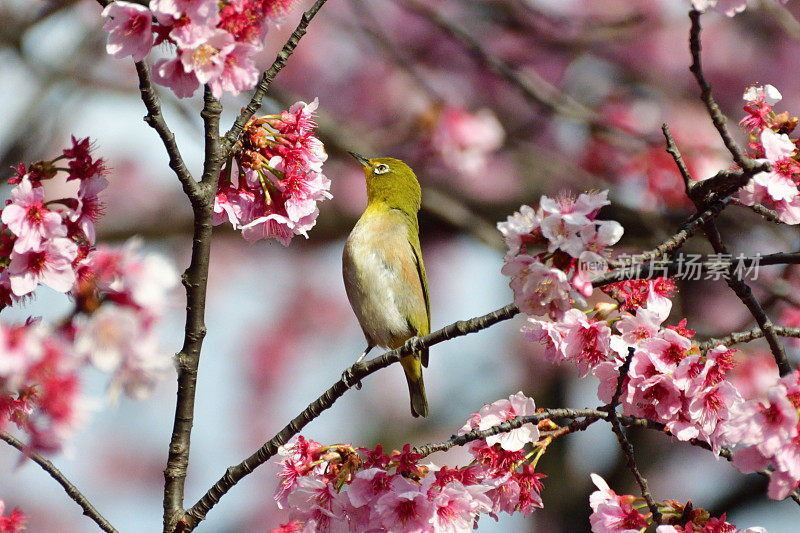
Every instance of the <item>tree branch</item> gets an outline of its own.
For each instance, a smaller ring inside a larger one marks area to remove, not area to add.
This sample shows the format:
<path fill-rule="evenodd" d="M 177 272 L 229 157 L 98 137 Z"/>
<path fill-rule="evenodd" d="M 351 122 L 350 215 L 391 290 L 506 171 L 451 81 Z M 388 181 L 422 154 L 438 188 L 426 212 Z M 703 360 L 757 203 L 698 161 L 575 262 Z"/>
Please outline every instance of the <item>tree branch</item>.
<path fill-rule="evenodd" d="M 700 351 L 704 352 L 718 345 L 724 345 L 728 347 L 735 344 L 750 342 L 764 337 L 764 331 L 758 326 L 746 331 L 735 332 L 720 338 L 710 338 L 699 344 Z M 773 326 L 773 329 L 778 336 L 800 338 L 800 328 L 795 327 Z"/>
<path fill-rule="evenodd" d="M 68 496 L 80 506 L 83 510 L 83 514 L 91 519 L 104 531 L 111 533 L 117 533 L 117 531 L 100 513 L 78 489 L 67 478 L 59 469 L 54 466 L 52 462 L 35 452 L 30 450 L 20 441 L 6 432 L 0 432 L 0 439 L 17 449 L 40 466 L 54 479 L 63 487 Z"/>
<path fill-rule="evenodd" d="M 187 511 L 185 517 L 185 532 L 192 531 L 196 525 L 204 519 L 208 511 L 240 480 L 275 455 L 279 447 L 284 444 L 310 422 L 334 404 L 351 386 L 377 371 L 399 361 L 402 357 L 448 340 L 485 329 L 495 324 L 509 319 L 520 312 L 515 305 L 510 304 L 491 313 L 465 321 L 458 321 L 421 338 L 415 337 L 408 340 L 403 346 L 368 361 L 354 364 L 345 372 L 346 376 L 338 381 L 253 454 L 239 464 L 228 468 L 225 473 L 192 508 Z"/>
<path fill-rule="evenodd" d="M 183 346 L 177 357 L 178 382 L 176 406 L 167 462 L 164 472 L 165 480 L 163 504 L 164 510 L 164 532 L 173 531 L 183 517 L 184 488 L 188 468 L 191 436 L 193 422 L 197 375 L 202 345 L 206 332 L 204 321 L 205 305 L 210 257 L 214 197 L 218 183 L 220 167 L 224 156 L 221 149 L 219 135 L 219 119 L 222 108 L 206 85 L 204 95 L 204 107 L 201 113 L 205 130 L 205 155 L 202 185 L 195 184 L 198 190 L 196 198 L 192 202 L 194 218 L 191 262 L 181 278 L 187 294 L 187 311 Z"/>
<path fill-rule="evenodd" d="M 200 200 L 200 191 L 198 185 L 185 165 L 173 133 L 167 125 L 161 112 L 160 102 L 151 82 L 149 67 L 143 62 L 135 62 L 135 66 L 139 79 L 139 91 L 148 113 L 143 120 L 158 133 L 165 147 L 169 157 L 169 166 L 174 171 L 183 187 L 184 191 L 193 203 Z"/>
<path fill-rule="evenodd" d="M 736 164 L 742 169 L 746 171 L 752 170 L 754 161 L 747 157 L 732 137 L 726 126 L 726 118 L 722 113 L 711 94 L 711 87 L 705 78 L 701 64 L 701 48 L 700 35 L 701 29 L 700 20 L 701 12 L 692 9 L 689 15 L 691 20 L 690 39 L 690 49 L 692 60 L 690 70 L 694 75 L 701 90 L 701 98 L 705 105 L 714 125 L 728 150 L 731 154 Z"/>

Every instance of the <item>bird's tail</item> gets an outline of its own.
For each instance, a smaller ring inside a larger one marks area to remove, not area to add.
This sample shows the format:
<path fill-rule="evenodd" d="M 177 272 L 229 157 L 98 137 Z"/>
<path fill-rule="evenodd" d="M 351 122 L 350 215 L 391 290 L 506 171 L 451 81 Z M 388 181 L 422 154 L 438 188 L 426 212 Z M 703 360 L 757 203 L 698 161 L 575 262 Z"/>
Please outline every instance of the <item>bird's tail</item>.
<path fill-rule="evenodd" d="M 417 356 L 412 355 L 401 358 L 401 363 L 404 369 L 408 386 L 410 397 L 411 414 L 415 417 L 421 416 L 428 417 L 428 408 L 424 385 L 420 360 Z"/>

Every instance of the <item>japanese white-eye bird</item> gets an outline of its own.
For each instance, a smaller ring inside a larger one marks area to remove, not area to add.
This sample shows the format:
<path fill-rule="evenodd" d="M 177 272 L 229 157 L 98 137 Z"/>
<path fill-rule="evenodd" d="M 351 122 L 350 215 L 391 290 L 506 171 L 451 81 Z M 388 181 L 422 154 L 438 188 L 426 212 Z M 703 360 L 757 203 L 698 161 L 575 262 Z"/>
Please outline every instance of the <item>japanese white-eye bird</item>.
<path fill-rule="evenodd" d="M 402 161 L 392 158 L 367 158 L 350 152 L 364 167 L 368 202 L 365 210 L 348 237 L 343 254 L 343 275 L 347 296 L 366 337 L 367 348 L 358 360 L 360 362 L 374 346 L 395 349 L 403 345 L 410 337 L 427 335 L 430 331 L 430 305 L 426 274 L 421 254 L 417 214 L 421 205 L 421 189 L 413 170 Z M 401 358 L 409 390 L 412 416 L 427 417 L 428 409 L 421 368 L 428 365 L 428 348 Z"/>

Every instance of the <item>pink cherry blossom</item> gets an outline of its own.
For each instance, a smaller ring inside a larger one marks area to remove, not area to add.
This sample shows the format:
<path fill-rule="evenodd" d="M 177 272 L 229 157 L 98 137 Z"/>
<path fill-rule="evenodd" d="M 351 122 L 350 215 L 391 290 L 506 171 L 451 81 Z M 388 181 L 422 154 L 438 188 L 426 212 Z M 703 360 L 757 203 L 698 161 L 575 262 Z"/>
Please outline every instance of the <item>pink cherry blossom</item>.
<path fill-rule="evenodd" d="M 59 292 L 69 292 L 76 280 L 76 274 L 71 263 L 78 255 L 78 245 L 66 238 L 58 237 L 44 242 L 40 250 L 31 250 L 21 254 L 13 251 L 8 269 L 10 279 L 11 291 L 18 296 L 23 296 L 34 291 L 39 283 L 46 285 Z"/>
<path fill-rule="evenodd" d="M 106 49 L 109 54 L 118 59 L 130 56 L 136 61 L 142 61 L 149 52 L 153 44 L 152 23 L 152 14 L 148 8 L 138 4 L 121 1 L 114 1 L 104 8 L 102 15 L 108 18 L 103 28 L 109 34 Z"/>
<path fill-rule="evenodd" d="M 143 399 L 149 396 L 156 384 L 167 375 L 167 371 L 173 366 L 171 353 L 161 349 L 155 330 L 148 324 L 149 316 L 133 309 L 106 304 L 90 316 L 85 323 L 79 324 L 74 346 L 77 354 L 90 360 L 99 370 L 112 374 L 109 390 L 110 397 L 115 400 L 121 390 L 134 399 Z"/>
<path fill-rule="evenodd" d="M 590 521 L 593 533 L 637 533 L 648 526 L 648 522 L 645 516 L 641 515 L 632 505 L 636 499 L 631 496 L 619 496 L 610 489 L 605 481 L 598 475 L 592 474 L 592 480 L 600 490 L 593 492 L 590 496 L 590 504 L 593 511 L 590 517 Z"/>
<path fill-rule="evenodd" d="M 259 78 L 259 71 L 255 66 L 251 58 L 254 54 L 254 48 L 249 44 L 236 43 L 232 50 L 224 58 L 224 66 L 220 74 L 209 82 L 213 94 L 217 99 L 221 98 L 223 91 L 236 95 L 255 86 Z"/>
<path fill-rule="evenodd" d="M 0 499 L 0 533 L 22 533 L 26 528 L 26 524 L 29 518 L 21 512 L 18 508 L 14 508 L 8 516 L 4 515 L 5 507 L 5 503 Z"/>
<path fill-rule="evenodd" d="M 486 430 L 512 418 L 534 414 L 536 410 L 534 400 L 526 396 L 520 391 L 507 399 L 502 399 L 490 404 L 484 405 L 478 412 L 475 417 L 459 430 L 460 435 L 475 429 Z M 514 452 L 522 450 L 525 444 L 536 442 L 539 438 L 539 432 L 536 424 L 528 423 L 514 430 L 497 434 L 486 438 L 487 445 L 492 446 L 497 443 L 505 450 Z"/>
<path fill-rule="evenodd" d="M 205 84 L 221 76 L 226 66 L 226 56 L 234 50 L 235 46 L 233 38 L 229 33 L 222 30 L 216 30 L 204 41 L 194 46 L 182 49 L 180 57 L 185 71 L 193 73 L 201 84 Z"/>
<path fill-rule="evenodd" d="M 557 323 L 528 318 L 527 323 L 520 329 L 527 340 L 538 342 L 543 345 L 545 358 L 554 363 L 560 363 L 566 359 L 566 355 L 564 351 L 564 333 Z M 573 312 L 570 309 L 567 313 Z"/>
<path fill-rule="evenodd" d="M 428 531 L 435 514 L 435 506 L 428 499 L 426 494 L 420 490 L 420 486 L 401 476 L 396 476 L 391 479 L 389 490 L 380 497 L 375 505 L 375 512 L 382 526 L 388 530 L 392 530 L 400 526 L 404 532 L 423 532 Z"/>
<path fill-rule="evenodd" d="M 185 69 L 184 65 L 180 58 L 162 59 L 156 62 L 153 67 L 153 80 L 157 83 L 168 87 L 173 90 L 176 96 L 180 98 L 184 98 L 192 96 L 200 84 L 197 78 L 193 72 Z"/>
<path fill-rule="evenodd" d="M 567 359 L 573 360 L 579 368 L 581 377 L 585 377 L 591 369 L 608 358 L 610 348 L 611 330 L 605 322 L 599 321 L 592 321 L 586 318 L 585 314 L 577 310 L 571 309 L 565 316 L 563 323 L 567 328 L 564 340 L 564 353 Z"/>
<path fill-rule="evenodd" d="M 373 467 L 357 472 L 350 484 L 348 491 L 348 496 L 352 505 L 356 507 L 360 507 L 374 503 L 379 498 L 389 490 L 389 482 L 391 478 L 384 469 Z"/>
<path fill-rule="evenodd" d="M 522 312 L 531 315 L 548 315 L 554 320 L 559 320 L 570 307 L 569 298 L 570 285 L 564 272 L 554 268 L 549 268 L 531 256 L 524 254 L 520 254 L 505 264 L 502 269 L 503 274 L 511 277 L 510 286 L 514 292 L 514 301 Z"/>
<path fill-rule="evenodd" d="M 28 176 L 24 176 L 22 180 L 11 192 L 11 203 L 4 207 L 0 218 L 17 237 L 14 244 L 14 251 L 21 254 L 33 250 L 37 250 L 41 248 L 42 241 L 59 237 L 66 237 L 67 229 L 58 213 L 51 211 L 44 207 L 44 189 L 40 186 L 33 187 Z"/>
<path fill-rule="evenodd" d="M 534 232 L 540 228 L 541 220 L 540 213 L 529 206 L 523 205 L 520 210 L 507 217 L 506 221 L 497 223 L 497 228 L 503 236 L 508 248 L 507 257 L 512 257 L 521 251 L 522 246 L 528 242 L 534 240 Z"/>

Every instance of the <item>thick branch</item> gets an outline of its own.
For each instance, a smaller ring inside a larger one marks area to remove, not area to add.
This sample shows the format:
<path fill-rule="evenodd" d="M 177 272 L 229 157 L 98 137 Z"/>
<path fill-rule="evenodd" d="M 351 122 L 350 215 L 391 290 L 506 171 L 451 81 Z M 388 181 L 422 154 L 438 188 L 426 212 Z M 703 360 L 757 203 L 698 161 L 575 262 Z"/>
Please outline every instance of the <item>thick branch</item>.
<path fill-rule="evenodd" d="M 183 347 L 177 356 L 178 384 L 176 406 L 167 464 L 164 473 L 165 478 L 164 499 L 164 531 L 172 531 L 183 516 L 184 487 L 188 468 L 191 434 L 193 422 L 197 375 L 203 339 L 206 333 L 204 317 L 212 232 L 213 200 L 217 185 L 221 163 L 224 157 L 220 146 L 219 131 L 219 118 L 222 108 L 206 86 L 202 116 L 205 128 L 205 157 L 202 187 L 196 185 L 200 194 L 193 202 L 194 221 L 191 263 L 181 278 L 187 294 L 187 312 Z"/>
<path fill-rule="evenodd" d="M 404 356 L 453 338 L 462 336 L 485 329 L 495 324 L 509 319 L 520 312 L 515 305 L 511 304 L 488 314 L 469 320 L 456 322 L 421 338 L 415 337 L 407 341 L 403 346 L 368 361 L 354 364 L 344 373 L 348 376 L 339 380 L 256 452 L 239 464 L 228 468 L 225 474 L 186 514 L 186 532 L 193 530 L 196 525 L 205 518 L 208 511 L 240 480 L 275 455 L 279 446 L 283 445 L 306 425 L 327 409 L 353 385 L 369 375 L 398 361 Z"/>
<path fill-rule="evenodd" d="M 116 533 L 117 531 L 99 512 L 88 500 L 66 477 L 59 469 L 54 466 L 52 462 L 37 453 L 27 449 L 23 443 L 6 432 L 0 432 L 0 439 L 17 449 L 40 466 L 54 479 L 63 487 L 68 496 L 80 506 L 83 510 L 83 514 L 91 519 L 104 531 L 111 533 Z"/>
<path fill-rule="evenodd" d="M 305 34 L 309 23 L 327 0 L 317 0 L 309 10 L 304 12 L 298 25 L 287 41 L 270 68 L 263 74 L 249 103 L 241 112 L 230 129 L 223 138 L 222 143 L 226 155 L 230 152 L 247 122 L 261 106 L 262 101 L 266 94 L 275 76 L 285 66 L 288 59 L 292 54 L 299 41 Z"/>

